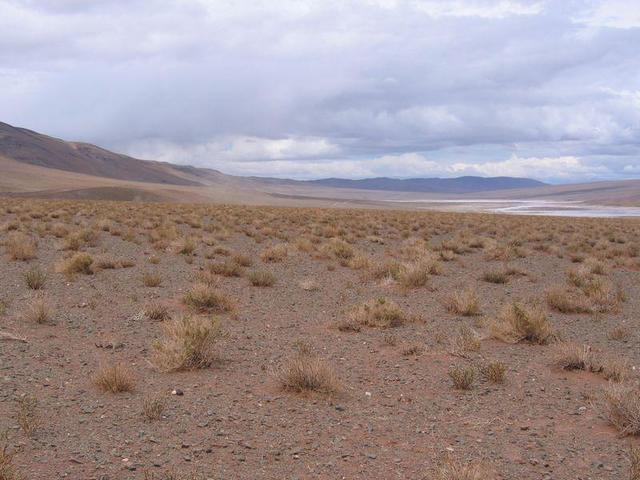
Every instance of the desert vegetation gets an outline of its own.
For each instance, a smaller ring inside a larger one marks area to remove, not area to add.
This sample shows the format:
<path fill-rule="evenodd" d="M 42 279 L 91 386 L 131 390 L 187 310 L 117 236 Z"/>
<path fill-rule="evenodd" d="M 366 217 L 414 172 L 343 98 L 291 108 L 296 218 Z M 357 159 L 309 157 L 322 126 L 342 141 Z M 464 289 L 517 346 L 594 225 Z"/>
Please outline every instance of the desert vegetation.
<path fill-rule="evenodd" d="M 431 478 L 444 479 L 577 478 L 630 479 L 639 436 L 640 221 L 630 219 L 534 218 L 478 214 L 369 210 L 126 203 L 88 201 L 0 199 L 0 433 L 0 478 L 289 478 Z"/>

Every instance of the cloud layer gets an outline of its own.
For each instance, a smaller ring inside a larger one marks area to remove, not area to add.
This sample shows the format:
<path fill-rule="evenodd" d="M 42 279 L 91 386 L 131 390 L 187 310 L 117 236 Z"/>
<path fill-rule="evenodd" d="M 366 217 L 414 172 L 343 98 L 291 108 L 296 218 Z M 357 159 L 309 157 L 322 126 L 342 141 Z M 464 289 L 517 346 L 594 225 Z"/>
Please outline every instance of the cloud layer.
<path fill-rule="evenodd" d="M 237 2 L 230 0 L 188 0 L 165 2 L 158 0 L 104 0 L 96 3 L 77 0 L 6 0 L 0 3 L 0 120 L 67 138 L 92 142 L 137 156 L 212 167 L 230 173 L 315 178 L 319 177 L 501 175 L 521 175 L 557 182 L 640 176 L 640 16 L 636 1 L 414 0 L 260 0 Z"/>

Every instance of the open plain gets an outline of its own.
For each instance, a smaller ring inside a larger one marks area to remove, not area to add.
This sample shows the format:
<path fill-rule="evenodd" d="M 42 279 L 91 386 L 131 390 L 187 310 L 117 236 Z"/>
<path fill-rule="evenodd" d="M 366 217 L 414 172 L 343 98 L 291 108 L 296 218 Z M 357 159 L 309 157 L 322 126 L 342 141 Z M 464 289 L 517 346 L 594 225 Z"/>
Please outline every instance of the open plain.
<path fill-rule="evenodd" d="M 640 468 L 640 409 L 637 367 L 640 363 L 640 221 L 632 219 L 553 218 L 464 213 L 27 199 L 0 199 L 0 479 L 312 479 L 637 479 Z"/>

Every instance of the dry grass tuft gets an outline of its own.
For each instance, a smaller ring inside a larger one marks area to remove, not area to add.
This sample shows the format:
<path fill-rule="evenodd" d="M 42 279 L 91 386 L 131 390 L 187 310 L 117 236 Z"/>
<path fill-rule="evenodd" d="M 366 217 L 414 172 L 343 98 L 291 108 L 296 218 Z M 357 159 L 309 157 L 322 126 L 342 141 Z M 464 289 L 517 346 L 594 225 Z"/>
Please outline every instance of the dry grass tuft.
<path fill-rule="evenodd" d="M 114 393 L 129 392 L 133 390 L 135 385 L 135 379 L 131 370 L 125 365 L 121 363 L 117 363 L 115 364 L 102 366 L 94 377 L 94 382 L 102 391 L 107 392 Z"/>
<path fill-rule="evenodd" d="M 549 289 L 546 293 L 546 301 L 551 308 L 561 313 L 589 313 L 593 310 L 584 299 L 569 291 L 568 291 L 562 287 L 557 286 Z"/>
<path fill-rule="evenodd" d="M 482 464 L 478 462 L 458 462 L 453 460 L 451 456 L 447 456 L 443 462 L 437 468 L 434 480 L 492 480 L 493 477 L 490 475 Z"/>
<path fill-rule="evenodd" d="M 16 261 L 25 261 L 36 258 L 36 252 L 37 250 L 35 241 L 23 233 L 19 232 L 11 232 L 8 236 L 5 242 L 6 251 L 10 259 Z"/>
<path fill-rule="evenodd" d="M 57 265 L 57 270 L 65 275 L 69 279 L 74 278 L 76 274 L 84 274 L 89 275 L 93 274 L 92 266 L 93 262 L 93 258 L 87 253 L 77 253 L 70 258 L 64 260 Z"/>
<path fill-rule="evenodd" d="M 23 478 L 19 473 L 13 462 L 15 456 L 15 452 L 9 450 L 8 434 L 5 432 L 0 435 L 0 480 L 22 480 Z"/>
<path fill-rule="evenodd" d="M 142 275 L 142 282 L 145 287 L 155 288 L 161 286 L 162 282 L 162 278 L 159 274 L 151 272 L 144 272 Z"/>
<path fill-rule="evenodd" d="M 299 393 L 310 392 L 314 392 L 328 394 L 332 394 L 339 391 L 339 385 L 331 368 L 319 358 L 305 351 L 299 352 L 292 356 L 277 374 L 277 378 L 282 389 L 286 391 Z"/>
<path fill-rule="evenodd" d="M 616 428 L 623 435 L 640 435 L 640 390 L 637 385 L 628 385 L 611 383 L 604 389 L 601 407 L 603 414 L 610 424 Z"/>
<path fill-rule="evenodd" d="M 555 333 L 543 310 L 538 307 L 528 308 L 518 303 L 514 303 L 505 307 L 497 319 L 492 322 L 491 326 L 491 332 L 493 337 L 506 342 L 514 343 L 525 342 L 537 344 L 545 344 L 549 343 L 555 339 Z"/>
<path fill-rule="evenodd" d="M 34 267 L 25 272 L 24 277 L 27 287 L 33 290 L 39 290 L 43 288 L 45 284 L 46 280 L 46 275 L 39 267 Z"/>
<path fill-rule="evenodd" d="M 629 480 L 640 480 L 640 447 L 632 445 L 630 445 L 629 454 L 628 453 L 630 463 L 629 468 Z"/>
<path fill-rule="evenodd" d="M 358 325 L 382 328 L 389 328 L 398 327 L 404 324 L 407 320 L 407 315 L 394 301 L 381 297 L 357 306 L 348 313 L 347 321 Z"/>
<path fill-rule="evenodd" d="M 227 312 L 234 309 L 234 303 L 227 295 L 211 286 L 207 284 L 198 282 L 194 284 L 192 288 L 185 294 L 183 301 L 186 305 L 196 310 L 204 312 L 209 312 L 213 311 L 220 312 Z"/>
<path fill-rule="evenodd" d="M 142 402 L 142 414 L 145 419 L 149 421 L 159 420 L 162 416 L 166 407 L 166 404 L 164 398 L 160 396 L 146 396 Z"/>
<path fill-rule="evenodd" d="M 168 319 L 171 317 L 169 308 L 165 305 L 155 302 L 147 305 L 144 309 L 144 313 L 150 320 L 159 321 L 163 321 Z"/>
<path fill-rule="evenodd" d="M 250 281 L 251 285 L 261 287 L 269 287 L 274 285 L 276 281 L 276 276 L 272 272 L 265 270 L 255 270 L 250 272 L 247 276 L 248 280 Z"/>
<path fill-rule="evenodd" d="M 28 437 L 32 437 L 41 424 L 41 419 L 38 413 L 38 403 L 37 398 L 30 396 L 26 396 L 19 399 L 18 402 L 19 407 L 18 412 L 17 419 L 21 429 Z M 0 479 L 2 479 L 1 475 Z"/>
<path fill-rule="evenodd" d="M 272 263 L 279 262 L 283 261 L 288 255 L 288 244 L 280 244 L 269 247 L 262 251 L 260 257 L 264 262 L 268 262 Z"/>
<path fill-rule="evenodd" d="M 218 342 L 223 336 L 219 320 L 215 317 L 183 316 L 163 324 L 163 337 L 153 343 L 153 353 L 152 362 L 159 370 L 167 372 L 172 371 L 190 370 L 208 367 L 218 359 L 215 349 Z"/>
<path fill-rule="evenodd" d="M 468 390 L 472 388 L 473 383 L 475 379 L 475 368 L 468 366 L 457 366 L 449 370 L 448 374 L 452 381 L 455 389 L 464 390 Z"/>
<path fill-rule="evenodd" d="M 494 361 L 486 364 L 481 367 L 480 371 L 485 379 L 492 383 L 504 383 L 504 379 L 507 368 L 503 362 L 499 361 Z"/>
<path fill-rule="evenodd" d="M 44 297 L 36 297 L 31 302 L 23 314 L 23 317 L 25 321 L 33 323 L 42 324 L 47 323 L 53 317 L 54 311 L 48 302 Z"/>
<path fill-rule="evenodd" d="M 454 292 L 445 298 L 445 308 L 452 313 L 465 316 L 474 316 L 480 314 L 480 301 L 477 292 L 474 288 L 468 288 L 462 291 L 458 291 Z"/>

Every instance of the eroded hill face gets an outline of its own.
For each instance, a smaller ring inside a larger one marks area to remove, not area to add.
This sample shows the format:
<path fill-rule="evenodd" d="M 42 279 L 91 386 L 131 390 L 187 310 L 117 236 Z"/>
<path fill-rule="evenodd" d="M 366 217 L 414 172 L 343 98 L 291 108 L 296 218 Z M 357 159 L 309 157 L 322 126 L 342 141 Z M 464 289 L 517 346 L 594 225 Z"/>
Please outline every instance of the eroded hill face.
<path fill-rule="evenodd" d="M 639 445 L 638 367 L 640 363 L 640 221 L 629 219 L 571 219 L 444 213 L 160 204 L 113 202 L 0 199 L 0 433 L 4 472 L 35 480 L 56 478 L 171 479 L 394 478 L 555 479 L 596 478 L 606 480 L 631 478 L 629 454 Z"/>
<path fill-rule="evenodd" d="M 184 178 L 168 164 L 139 160 L 125 155 L 117 154 L 90 144 L 69 142 L 37 133 L 26 129 L 18 128 L 0 122 L 0 155 L 23 163 L 70 172 L 100 177 L 123 180 L 175 185 L 198 185 L 195 181 Z"/>

